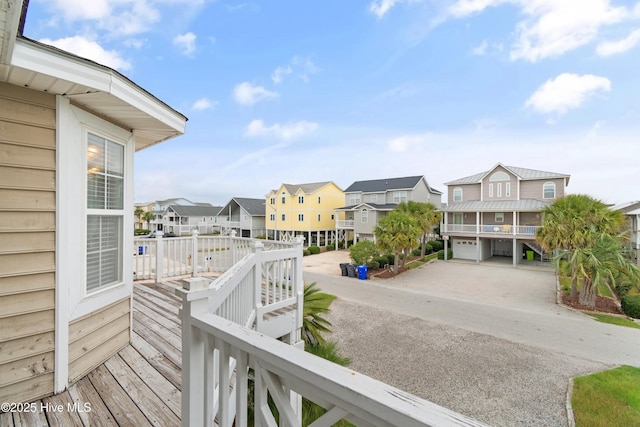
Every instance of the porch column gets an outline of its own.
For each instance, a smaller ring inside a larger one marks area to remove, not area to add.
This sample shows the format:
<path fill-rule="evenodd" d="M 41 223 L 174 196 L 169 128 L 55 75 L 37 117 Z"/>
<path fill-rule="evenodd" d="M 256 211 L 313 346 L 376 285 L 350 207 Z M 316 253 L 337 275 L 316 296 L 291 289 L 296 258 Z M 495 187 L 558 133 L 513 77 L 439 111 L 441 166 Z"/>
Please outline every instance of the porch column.
<path fill-rule="evenodd" d="M 518 227 L 517 220 L 517 212 L 515 211 L 513 211 L 513 222 L 512 220 L 513 226 L 513 235 L 515 236 L 517 233 L 517 225 Z"/>
<path fill-rule="evenodd" d="M 476 232 L 479 236 L 480 230 L 480 213 L 478 210 L 476 213 Z"/>
<path fill-rule="evenodd" d="M 513 244 L 512 257 L 513 265 L 514 267 L 517 266 L 517 259 L 518 261 L 517 254 L 517 240 L 514 236 L 513 240 Z"/>
<path fill-rule="evenodd" d="M 481 256 L 481 252 L 480 239 L 478 234 L 476 237 L 476 262 L 479 263 L 480 261 Z"/>
<path fill-rule="evenodd" d="M 447 255 L 448 253 L 448 238 L 445 238 L 444 241 L 444 260 L 447 261 L 448 259 Z"/>

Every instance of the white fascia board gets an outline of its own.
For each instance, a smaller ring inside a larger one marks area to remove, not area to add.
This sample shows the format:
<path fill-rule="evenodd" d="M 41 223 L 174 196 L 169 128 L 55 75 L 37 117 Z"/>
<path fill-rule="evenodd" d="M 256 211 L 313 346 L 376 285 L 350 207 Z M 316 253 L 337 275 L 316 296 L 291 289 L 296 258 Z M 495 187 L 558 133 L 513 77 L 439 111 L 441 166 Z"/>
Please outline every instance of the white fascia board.
<path fill-rule="evenodd" d="M 11 65 L 81 85 L 105 93 L 110 94 L 146 114 L 158 120 L 179 132 L 184 133 L 187 119 L 132 82 L 109 68 L 44 46 L 22 39 L 17 39 Z"/>

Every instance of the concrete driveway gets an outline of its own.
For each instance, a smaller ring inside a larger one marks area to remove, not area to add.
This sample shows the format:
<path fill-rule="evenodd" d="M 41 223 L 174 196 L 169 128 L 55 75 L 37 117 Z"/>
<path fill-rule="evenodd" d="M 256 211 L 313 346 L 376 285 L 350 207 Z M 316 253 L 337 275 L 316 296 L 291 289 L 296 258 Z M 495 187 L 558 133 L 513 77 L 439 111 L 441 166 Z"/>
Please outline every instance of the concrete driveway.
<path fill-rule="evenodd" d="M 320 289 L 338 296 L 330 316 L 335 329 L 330 338 L 336 340 L 342 352 L 353 359 L 353 369 L 495 426 L 566 426 L 566 390 L 570 378 L 622 364 L 640 366 L 640 330 L 602 324 L 586 315 L 555 304 L 555 275 L 547 269 L 533 270 L 502 265 L 436 261 L 387 280 L 363 280 L 341 277 L 338 264 L 349 260 L 347 250 L 305 257 L 305 282 L 317 282 Z"/>

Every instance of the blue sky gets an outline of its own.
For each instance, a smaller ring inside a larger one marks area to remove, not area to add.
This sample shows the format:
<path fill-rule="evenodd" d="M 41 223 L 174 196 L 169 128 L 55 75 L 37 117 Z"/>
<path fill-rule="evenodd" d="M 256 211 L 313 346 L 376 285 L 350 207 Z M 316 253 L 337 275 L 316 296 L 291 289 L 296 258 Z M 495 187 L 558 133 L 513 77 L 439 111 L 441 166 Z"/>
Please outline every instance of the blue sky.
<path fill-rule="evenodd" d="M 282 183 L 334 182 L 343 189 L 357 180 L 424 175 L 432 187 L 445 191 L 443 183 L 489 169 L 497 163 L 570 174 L 569 193 L 586 193 L 611 203 L 640 199 L 640 2 L 607 0 L 326 0 L 322 1 L 140 0 L 31 0 L 24 35 L 113 67 L 188 117 L 187 134 L 135 154 L 135 200 L 146 201 L 177 197 L 224 206 L 231 197 L 262 197 Z"/>

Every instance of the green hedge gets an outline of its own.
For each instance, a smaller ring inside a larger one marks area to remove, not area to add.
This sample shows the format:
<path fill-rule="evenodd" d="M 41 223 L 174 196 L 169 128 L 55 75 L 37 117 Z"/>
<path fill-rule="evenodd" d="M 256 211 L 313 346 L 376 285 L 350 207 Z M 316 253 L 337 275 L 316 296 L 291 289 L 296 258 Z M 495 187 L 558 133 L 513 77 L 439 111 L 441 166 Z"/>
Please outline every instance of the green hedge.
<path fill-rule="evenodd" d="M 444 244 L 443 241 L 437 240 L 434 240 L 429 242 L 430 246 L 431 245 L 433 251 L 437 252 L 443 249 L 444 248 Z"/>
<path fill-rule="evenodd" d="M 147 229 L 135 229 L 134 231 L 134 235 L 146 235 L 150 233 L 151 231 Z"/>
<path fill-rule="evenodd" d="M 621 305 L 623 310 L 625 314 L 633 318 L 640 319 L 640 294 L 638 295 L 632 295 L 634 296 L 628 295 L 624 296 L 621 300 Z"/>
<path fill-rule="evenodd" d="M 309 246 L 308 249 L 311 254 L 319 254 L 321 252 L 321 248 L 319 246 L 315 246 L 315 245 L 313 246 Z"/>
<path fill-rule="evenodd" d="M 326 246 L 326 250 L 328 251 L 332 251 L 335 250 L 335 246 L 334 244 L 330 244 Z"/>
<path fill-rule="evenodd" d="M 443 260 L 444 260 L 444 249 L 440 249 L 442 250 L 437 251 L 437 255 L 438 259 Z M 453 259 L 453 253 L 452 249 L 448 249 L 447 252 L 447 258 L 448 260 Z"/>
<path fill-rule="evenodd" d="M 304 249 L 303 252 L 303 256 L 307 256 L 311 255 L 311 253 L 308 249 Z"/>

